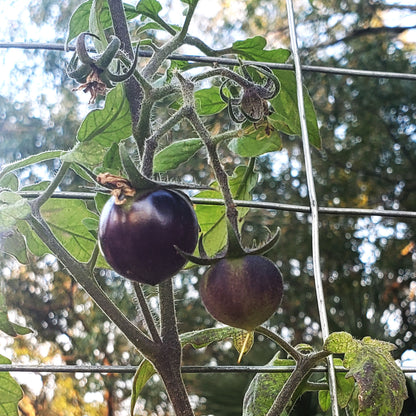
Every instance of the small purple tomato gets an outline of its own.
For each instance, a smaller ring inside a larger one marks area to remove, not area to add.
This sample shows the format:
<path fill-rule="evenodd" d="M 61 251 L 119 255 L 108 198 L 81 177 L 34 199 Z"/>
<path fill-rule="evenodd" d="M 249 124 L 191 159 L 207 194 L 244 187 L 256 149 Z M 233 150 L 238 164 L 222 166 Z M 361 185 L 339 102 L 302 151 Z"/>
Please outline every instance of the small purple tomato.
<path fill-rule="evenodd" d="M 249 331 L 253 330 L 267 320 L 277 309 L 281 302 L 283 291 L 283 283 L 282 276 L 277 266 L 268 258 L 258 255 L 248 255 L 240 258 L 224 258 L 213 265 L 205 272 L 201 280 L 199 288 L 202 301 L 209 313 L 216 319 L 224 324 Z"/>
<path fill-rule="evenodd" d="M 180 271 L 186 262 L 185 258 L 180 255 L 175 248 L 175 245 L 185 252 L 193 252 L 197 244 L 199 228 L 195 212 L 189 199 L 179 191 L 159 189 L 141 194 L 121 205 L 116 205 L 113 197 L 108 200 L 103 209 L 100 218 L 98 235 L 101 250 L 107 262 L 119 274 L 131 280 L 155 285 L 173 276 Z"/>

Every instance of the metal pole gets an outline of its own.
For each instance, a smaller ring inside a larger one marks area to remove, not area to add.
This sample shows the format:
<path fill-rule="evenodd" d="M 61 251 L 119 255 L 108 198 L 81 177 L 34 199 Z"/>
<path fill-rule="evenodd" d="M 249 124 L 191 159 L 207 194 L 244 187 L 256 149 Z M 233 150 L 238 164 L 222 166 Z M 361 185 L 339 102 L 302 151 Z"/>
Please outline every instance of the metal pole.
<path fill-rule="evenodd" d="M 290 39 L 295 69 L 298 106 L 299 113 L 306 174 L 311 211 L 312 223 L 312 252 L 315 287 L 323 339 L 325 340 L 329 335 L 329 329 L 320 268 L 319 231 L 318 203 L 317 201 L 313 175 L 311 156 L 304 104 L 303 93 L 302 70 L 298 50 L 296 27 L 292 0 L 287 0 L 287 8 Z M 328 364 L 328 377 L 331 400 L 332 414 L 335 416 L 339 416 L 339 411 L 337 403 L 335 371 L 332 356 L 327 358 Z"/>

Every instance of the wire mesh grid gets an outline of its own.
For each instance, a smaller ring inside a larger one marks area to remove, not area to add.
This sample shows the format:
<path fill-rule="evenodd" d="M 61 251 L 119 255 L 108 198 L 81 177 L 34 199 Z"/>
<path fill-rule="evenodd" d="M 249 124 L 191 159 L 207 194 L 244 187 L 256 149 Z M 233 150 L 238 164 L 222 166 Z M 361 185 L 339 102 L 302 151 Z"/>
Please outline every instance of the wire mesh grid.
<path fill-rule="evenodd" d="M 304 104 L 302 75 L 303 71 L 318 72 L 328 74 L 416 81 L 416 74 L 365 70 L 305 65 L 301 64 L 298 46 L 298 40 L 293 1 L 286 0 L 287 15 L 293 64 L 279 64 L 267 62 L 251 62 L 256 65 L 263 64 L 273 69 L 294 70 L 296 79 L 298 108 L 300 119 L 302 144 L 309 199 L 309 206 L 262 201 L 251 201 L 235 200 L 236 205 L 242 207 L 257 208 L 281 211 L 288 211 L 311 214 L 311 238 L 314 278 L 316 295 L 323 340 L 329 336 L 329 329 L 320 264 L 319 231 L 319 215 L 347 215 L 407 218 L 416 218 L 416 211 L 387 210 L 383 209 L 342 208 L 326 207 L 319 206 L 315 190 L 313 171 Z M 98 373 L 102 374 L 119 373 L 133 373 L 137 370 L 137 366 L 91 365 L 9 365 L 1 364 L 0 372 L 69 373 Z M 277 373 L 293 371 L 294 366 L 239 366 L 182 366 L 182 373 Z M 331 401 L 332 416 L 339 416 L 336 396 L 335 372 L 340 371 L 346 371 L 344 367 L 335 366 L 329 356 L 327 366 L 316 366 L 311 372 L 328 372 Z M 69 51 L 75 49 L 58 43 L 38 43 L 0 42 L 0 48 L 12 48 Z M 178 55 L 174 54 L 168 58 L 175 60 L 235 66 L 239 64 L 236 59 L 190 55 Z M 87 200 L 94 198 L 95 193 L 85 192 L 55 192 L 51 198 L 71 198 Z M 224 201 L 219 199 L 197 198 L 191 198 L 194 204 L 223 205 Z M 25 191 L 20 194 L 31 199 L 40 196 L 38 192 Z M 400 367 L 405 374 L 416 374 L 416 367 Z M 141 49 L 138 54 L 142 57 L 149 57 L 152 53 Z"/>

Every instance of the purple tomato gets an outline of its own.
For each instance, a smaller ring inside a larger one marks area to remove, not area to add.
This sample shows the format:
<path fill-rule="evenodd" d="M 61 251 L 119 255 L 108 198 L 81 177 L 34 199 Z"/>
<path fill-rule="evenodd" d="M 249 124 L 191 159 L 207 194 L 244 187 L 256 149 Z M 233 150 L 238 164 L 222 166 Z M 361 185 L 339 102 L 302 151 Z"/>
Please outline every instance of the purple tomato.
<path fill-rule="evenodd" d="M 193 252 L 197 244 L 199 228 L 195 212 L 189 199 L 179 191 L 158 189 L 138 196 L 121 205 L 116 205 L 113 196 L 108 200 L 101 213 L 99 227 L 99 241 L 101 250 L 107 262 L 119 274 L 134 281 L 155 285 L 177 274 L 187 261 L 176 250 L 175 245 L 186 252 Z"/>

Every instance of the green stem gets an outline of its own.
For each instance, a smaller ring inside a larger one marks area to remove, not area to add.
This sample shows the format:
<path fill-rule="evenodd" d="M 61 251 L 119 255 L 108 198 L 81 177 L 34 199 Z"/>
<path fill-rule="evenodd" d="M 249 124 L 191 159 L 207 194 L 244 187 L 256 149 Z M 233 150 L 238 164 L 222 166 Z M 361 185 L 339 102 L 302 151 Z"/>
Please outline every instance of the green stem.
<path fill-rule="evenodd" d="M 127 54 L 132 62 L 134 59 L 134 54 L 131 42 L 126 18 L 122 1 L 120 0 L 108 0 L 108 4 L 114 28 L 114 33 L 121 41 L 121 47 Z M 132 119 L 133 133 L 134 135 L 135 127 L 139 120 L 140 110 L 143 97 L 143 92 L 139 83 L 135 77 L 130 77 L 125 83 L 126 89 L 125 89 L 127 98 L 129 102 Z"/>
<path fill-rule="evenodd" d="M 57 173 L 46 189 L 39 197 L 32 201 L 32 205 L 35 210 L 40 210 L 39 209 L 51 196 L 60 184 L 72 164 L 69 162 L 63 162 L 60 167 Z"/>
<path fill-rule="evenodd" d="M 150 177 L 153 172 L 153 159 L 154 155 L 157 145 L 158 140 L 184 118 L 184 111 L 182 107 L 171 117 L 162 124 L 151 136 L 147 138 L 145 143 L 145 147 L 142 160 L 142 172 L 145 176 Z"/>
<path fill-rule="evenodd" d="M 255 158 L 254 157 L 250 158 L 249 163 L 243 177 L 241 182 L 235 194 L 235 199 L 239 199 L 241 198 L 241 194 L 243 191 L 251 174 L 253 173 L 255 164 Z"/>
<path fill-rule="evenodd" d="M 208 152 L 209 158 L 217 180 L 221 190 L 226 208 L 226 214 L 237 236 L 239 237 L 238 218 L 238 212 L 232 196 L 228 181 L 228 177 L 219 159 L 216 146 L 210 134 L 194 109 L 186 115 L 188 119 L 197 132 L 199 136 L 203 141 Z"/>
<path fill-rule="evenodd" d="M 151 313 L 140 283 L 136 282 L 135 281 L 134 286 L 135 293 L 145 322 L 145 323 L 151 335 L 154 342 L 161 343 L 161 339 L 157 329 L 155 323 L 154 319 Z"/>
<path fill-rule="evenodd" d="M 157 361 L 155 365 L 159 373 L 165 384 L 169 396 L 177 416 L 194 416 L 187 393 L 181 374 L 182 348 L 179 337 L 176 316 L 172 279 L 168 279 L 159 284 L 159 295 L 161 323 L 162 351 L 163 356 Z"/>
<path fill-rule="evenodd" d="M 34 210 L 33 215 L 28 218 L 28 222 L 43 242 L 60 261 L 73 277 L 84 289 L 88 294 L 106 315 L 125 335 L 139 351 L 140 351 L 147 357 L 153 357 L 155 353 L 155 344 L 134 325 L 130 321 L 111 300 L 99 286 L 91 274 L 87 264 L 78 262 L 65 248 L 57 239 L 44 220 L 40 217 L 40 213 Z"/>
<path fill-rule="evenodd" d="M 221 190 L 226 208 L 226 214 L 237 236 L 239 237 L 238 220 L 238 212 L 236 208 L 228 182 L 228 176 L 222 166 L 217 151 L 217 147 L 211 136 L 210 132 L 206 128 L 195 109 L 195 101 L 193 93 L 194 83 L 190 80 L 183 78 L 178 72 L 177 76 L 181 84 L 184 103 L 183 105 L 183 109 L 185 116 L 203 141 L 208 153 L 212 167 Z"/>
<path fill-rule="evenodd" d="M 273 332 L 262 326 L 260 326 L 255 329 L 256 332 L 261 334 L 267 337 L 273 341 L 277 344 L 291 356 L 295 361 L 299 361 L 302 357 L 304 355 L 297 350 L 290 344 L 284 340 L 281 336 Z"/>
<path fill-rule="evenodd" d="M 173 286 L 172 279 L 168 279 L 163 282 L 159 285 L 160 315 L 161 319 L 161 335 L 163 340 L 168 339 L 180 349 L 180 344 L 178 331 L 176 319 L 176 314 L 174 302 Z"/>
<path fill-rule="evenodd" d="M 210 47 L 204 42 L 198 38 L 193 36 L 187 35 L 185 38 L 184 43 L 193 46 L 197 48 L 208 56 L 219 57 L 226 54 L 232 54 L 234 50 L 230 47 L 218 50 L 213 49 Z"/>
<path fill-rule="evenodd" d="M 313 367 L 329 355 L 326 351 L 321 351 L 317 353 L 307 355 L 302 353 L 300 358 L 297 362 L 294 370 L 280 391 L 273 404 L 266 415 L 267 416 L 280 416 L 288 405 L 294 393 L 299 386 L 308 375 Z"/>
<path fill-rule="evenodd" d="M 151 113 L 154 103 L 153 101 L 148 99 L 147 94 L 146 94 L 143 100 L 140 113 L 139 119 L 137 124 L 133 128 L 133 135 L 135 139 L 138 149 L 139 155 L 141 156 L 143 155 L 146 138 L 150 136 L 150 129 Z"/>
<path fill-rule="evenodd" d="M 196 4 L 191 4 L 189 7 L 188 12 L 186 16 L 184 24 L 180 32 L 178 33 L 169 41 L 156 53 L 154 53 L 152 57 L 146 66 L 143 70 L 142 74 L 145 79 L 152 79 L 154 75 L 162 64 L 166 59 L 166 58 L 183 44 L 189 28 L 189 25 L 195 11 Z"/>
<path fill-rule="evenodd" d="M 192 81 L 196 83 L 197 82 L 213 77 L 219 76 L 228 78 L 234 81 L 242 87 L 245 88 L 249 88 L 257 85 L 255 83 L 251 82 L 237 73 L 227 68 L 219 67 L 221 68 L 215 68 L 203 73 L 197 75 L 192 78 Z"/>
<path fill-rule="evenodd" d="M 89 270 L 91 275 L 92 275 L 98 258 L 100 252 L 98 242 L 97 242 L 94 247 L 92 254 L 87 264 L 87 266 Z"/>
<path fill-rule="evenodd" d="M 218 134 L 218 135 L 212 137 L 212 141 L 213 141 L 216 146 L 224 141 L 226 141 L 232 139 L 236 137 L 240 137 L 240 136 L 242 132 L 241 128 L 236 130 L 233 130 Z"/>

